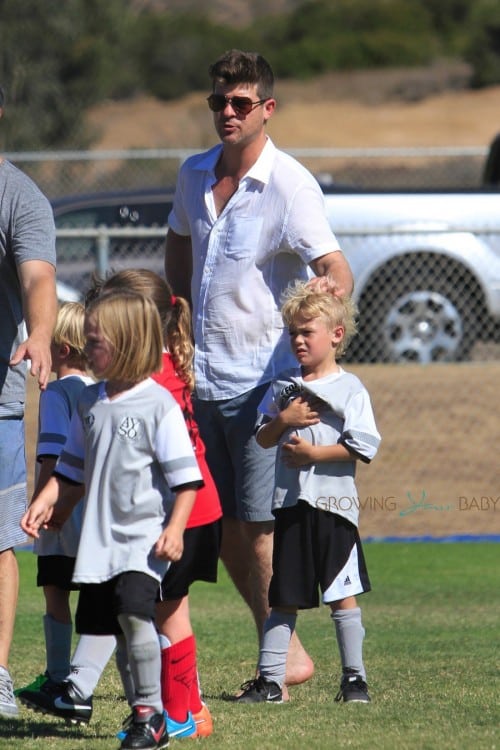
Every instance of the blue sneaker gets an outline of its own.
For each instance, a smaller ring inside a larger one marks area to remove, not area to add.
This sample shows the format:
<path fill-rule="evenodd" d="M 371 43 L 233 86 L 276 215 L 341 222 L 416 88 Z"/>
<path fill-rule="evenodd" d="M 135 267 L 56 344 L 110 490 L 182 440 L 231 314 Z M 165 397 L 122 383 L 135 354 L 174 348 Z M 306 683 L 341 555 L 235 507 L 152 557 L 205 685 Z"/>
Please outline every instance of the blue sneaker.
<path fill-rule="evenodd" d="M 167 727 L 167 732 L 170 738 L 178 738 L 189 737 L 196 734 L 197 730 L 196 723 L 190 711 L 188 714 L 187 720 L 183 723 L 177 722 L 167 715 L 167 711 L 164 711 L 164 715 Z M 132 722 L 132 714 L 123 721 L 123 727 L 121 731 L 117 733 L 116 737 L 120 740 L 124 740 Z"/>
<path fill-rule="evenodd" d="M 168 734 L 170 738 L 178 738 L 189 737 L 195 734 L 197 730 L 196 723 L 191 712 L 189 712 L 186 721 L 181 723 L 174 720 L 164 712 L 166 720 Z"/>

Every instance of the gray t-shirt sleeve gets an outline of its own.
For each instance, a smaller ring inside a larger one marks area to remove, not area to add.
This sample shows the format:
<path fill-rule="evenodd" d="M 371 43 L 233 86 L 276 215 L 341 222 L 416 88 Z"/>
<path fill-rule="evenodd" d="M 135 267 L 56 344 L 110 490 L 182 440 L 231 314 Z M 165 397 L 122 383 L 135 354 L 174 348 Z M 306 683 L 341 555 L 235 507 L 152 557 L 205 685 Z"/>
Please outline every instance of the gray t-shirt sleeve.
<path fill-rule="evenodd" d="M 15 368 L 9 367 L 9 361 L 13 352 L 24 338 L 22 299 L 18 270 L 20 264 L 32 260 L 42 260 L 56 266 L 55 231 L 53 214 L 50 203 L 31 179 L 9 162 L 4 160 L 0 164 L 0 317 L 2 324 L 0 328 L 0 403 L 23 402 L 25 397 L 24 390 L 24 383 L 26 364 L 22 363 Z"/>
<path fill-rule="evenodd" d="M 31 260 L 45 260 L 56 266 L 55 235 L 55 229 L 52 209 L 48 200 L 33 182 L 19 170 L 13 168 L 4 187 L 4 193 L 2 199 L 2 210 L 4 205 L 10 206 L 10 235 L 11 249 L 17 266 L 23 262 Z"/>

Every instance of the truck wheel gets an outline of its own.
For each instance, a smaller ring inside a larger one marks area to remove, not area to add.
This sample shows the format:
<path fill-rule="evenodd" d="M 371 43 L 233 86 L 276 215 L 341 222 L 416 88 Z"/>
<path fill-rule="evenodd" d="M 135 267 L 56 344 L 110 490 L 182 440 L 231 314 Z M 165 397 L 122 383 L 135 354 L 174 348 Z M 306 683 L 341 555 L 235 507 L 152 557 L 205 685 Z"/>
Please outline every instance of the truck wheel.
<path fill-rule="evenodd" d="M 390 264 L 375 276 L 363 291 L 359 304 L 359 332 L 348 352 L 348 358 L 352 361 L 387 362 L 408 362 L 425 363 L 463 360 L 468 358 L 478 330 L 478 313 L 483 307 L 483 298 L 476 281 L 460 266 L 452 262 L 433 264 L 428 257 L 421 262 L 414 256 L 410 261 L 407 257 Z"/>
<path fill-rule="evenodd" d="M 394 362 L 418 362 L 423 364 L 432 362 L 451 361 L 464 358 L 464 323 L 462 313 L 453 301 L 441 293 L 427 290 L 406 293 L 394 298 L 382 322 L 382 344 L 386 360 Z"/>

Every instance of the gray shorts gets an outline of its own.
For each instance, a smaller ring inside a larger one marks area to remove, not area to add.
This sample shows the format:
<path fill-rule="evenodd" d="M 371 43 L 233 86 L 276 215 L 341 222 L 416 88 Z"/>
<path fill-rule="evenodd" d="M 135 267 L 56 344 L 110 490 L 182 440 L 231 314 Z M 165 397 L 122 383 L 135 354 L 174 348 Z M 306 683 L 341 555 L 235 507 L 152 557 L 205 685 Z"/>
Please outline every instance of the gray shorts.
<path fill-rule="evenodd" d="M 224 516 L 248 522 L 274 521 L 271 511 L 275 466 L 276 449 L 263 449 L 256 442 L 254 433 L 257 416 L 257 410 L 269 384 L 264 384 L 235 398 L 219 401 L 205 401 L 194 399 L 195 416 L 201 435 L 206 447 L 206 458 L 218 490 L 222 506 Z"/>
<path fill-rule="evenodd" d="M 22 418 L 1 418 L 0 423 L 0 552 L 18 545 L 26 543 L 27 538 L 20 526 L 20 521 L 27 508 L 27 498 L 24 421 Z"/>

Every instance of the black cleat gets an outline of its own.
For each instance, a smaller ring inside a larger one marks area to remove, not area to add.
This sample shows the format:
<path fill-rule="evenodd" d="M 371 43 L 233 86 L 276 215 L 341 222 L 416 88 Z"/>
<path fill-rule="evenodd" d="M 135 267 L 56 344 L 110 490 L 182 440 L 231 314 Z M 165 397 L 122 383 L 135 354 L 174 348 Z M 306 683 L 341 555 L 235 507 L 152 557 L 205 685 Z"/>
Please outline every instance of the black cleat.
<path fill-rule="evenodd" d="M 268 681 L 264 677 L 260 676 L 255 679 L 248 681 L 241 686 L 242 692 L 234 701 L 241 703 L 258 703 L 262 702 L 283 703 L 282 690 L 278 684 L 272 681 Z"/>
<path fill-rule="evenodd" d="M 87 724 L 90 720 L 92 713 L 92 697 L 85 699 L 80 699 L 76 697 L 71 689 L 70 683 L 64 682 L 59 685 L 47 681 L 37 690 L 24 690 L 19 693 L 19 700 L 30 709 L 65 719 L 68 724 Z"/>
<path fill-rule="evenodd" d="M 169 738 L 165 718 L 163 713 L 157 713 L 152 707 L 139 705 L 133 707 L 131 716 L 124 726 L 126 733 L 120 746 L 120 750 L 162 750 L 168 747 L 169 743 Z"/>
<path fill-rule="evenodd" d="M 368 688 L 366 683 L 359 674 L 351 674 L 345 673 L 341 681 L 340 689 L 335 698 L 335 702 L 354 702 L 369 703 L 371 700 L 368 692 Z"/>

